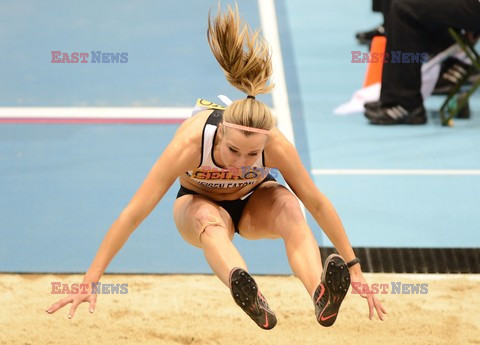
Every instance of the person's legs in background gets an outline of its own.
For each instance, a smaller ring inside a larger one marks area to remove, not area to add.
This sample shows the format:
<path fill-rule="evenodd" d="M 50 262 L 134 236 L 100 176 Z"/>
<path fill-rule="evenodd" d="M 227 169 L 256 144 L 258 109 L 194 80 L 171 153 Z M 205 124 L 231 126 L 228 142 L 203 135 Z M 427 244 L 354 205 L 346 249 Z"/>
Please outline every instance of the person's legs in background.
<path fill-rule="evenodd" d="M 354 35 L 360 44 L 365 44 L 370 45 L 371 42 L 374 36 L 385 36 L 386 32 L 385 28 L 388 20 L 388 13 L 390 6 L 392 0 L 372 0 L 372 12 L 379 12 L 383 14 L 384 20 L 382 24 L 372 29 L 367 31 L 358 32 Z"/>
<path fill-rule="evenodd" d="M 393 52 L 408 53 L 426 53 L 430 50 L 436 50 L 443 49 L 439 43 L 439 37 L 445 37 L 445 33 L 449 26 L 464 28 L 471 31 L 480 30 L 480 2 L 476 0 L 460 0 L 453 2 L 446 0 L 434 0 L 430 1 L 414 0 L 395 0 L 390 10 L 387 30 L 388 32 L 386 51 L 389 55 Z M 391 55 L 389 60 L 383 66 L 380 102 L 365 105 L 365 115 L 373 124 L 422 124 L 426 122 L 426 118 L 421 91 L 421 63 L 413 62 L 393 61 Z M 452 42 L 445 40 L 445 48 Z"/>

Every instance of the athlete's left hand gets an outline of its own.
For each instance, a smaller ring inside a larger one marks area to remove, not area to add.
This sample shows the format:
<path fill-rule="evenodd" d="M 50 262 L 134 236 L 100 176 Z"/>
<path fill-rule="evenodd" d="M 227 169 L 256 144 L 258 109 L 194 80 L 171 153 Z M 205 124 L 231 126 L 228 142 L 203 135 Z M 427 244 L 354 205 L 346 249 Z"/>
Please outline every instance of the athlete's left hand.
<path fill-rule="evenodd" d="M 349 268 L 350 273 L 350 277 L 352 288 L 354 291 L 362 297 L 367 299 L 368 304 L 369 308 L 369 317 L 371 321 L 374 314 L 374 309 L 375 309 L 380 320 L 384 321 L 384 316 L 387 312 L 380 302 L 375 296 L 372 289 L 368 288 L 369 286 L 361 270 L 360 265 L 357 264 Z"/>

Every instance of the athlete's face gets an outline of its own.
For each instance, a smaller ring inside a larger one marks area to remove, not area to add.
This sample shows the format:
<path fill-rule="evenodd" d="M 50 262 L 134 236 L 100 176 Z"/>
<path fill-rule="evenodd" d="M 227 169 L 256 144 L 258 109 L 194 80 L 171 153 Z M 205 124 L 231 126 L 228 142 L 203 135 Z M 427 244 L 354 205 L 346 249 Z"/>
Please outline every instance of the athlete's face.
<path fill-rule="evenodd" d="M 267 140 L 267 135 L 258 133 L 253 133 L 247 137 L 239 130 L 226 127 L 220 141 L 220 153 L 223 163 L 226 168 L 240 169 L 245 168 L 252 167 L 264 150 Z"/>

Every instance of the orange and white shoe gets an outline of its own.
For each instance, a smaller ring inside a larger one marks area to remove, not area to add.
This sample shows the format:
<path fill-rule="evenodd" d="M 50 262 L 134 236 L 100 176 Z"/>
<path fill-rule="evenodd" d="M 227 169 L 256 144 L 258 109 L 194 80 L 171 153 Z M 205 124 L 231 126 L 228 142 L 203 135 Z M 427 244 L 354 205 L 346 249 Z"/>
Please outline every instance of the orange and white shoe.
<path fill-rule="evenodd" d="M 350 285 L 350 274 L 346 263 L 341 256 L 332 253 L 326 260 L 321 281 L 314 294 L 313 299 L 315 307 L 315 311 L 317 320 L 322 326 L 327 327 L 332 326 L 336 320 L 341 304 L 347 293 Z"/>
<path fill-rule="evenodd" d="M 235 301 L 256 324 L 261 328 L 266 330 L 271 329 L 276 325 L 277 321 L 275 314 L 270 308 L 264 296 L 261 294 L 255 281 L 251 275 L 243 269 L 239 268 L 234 268 L 230 274 L 230 287 L 233 298 Z"/>

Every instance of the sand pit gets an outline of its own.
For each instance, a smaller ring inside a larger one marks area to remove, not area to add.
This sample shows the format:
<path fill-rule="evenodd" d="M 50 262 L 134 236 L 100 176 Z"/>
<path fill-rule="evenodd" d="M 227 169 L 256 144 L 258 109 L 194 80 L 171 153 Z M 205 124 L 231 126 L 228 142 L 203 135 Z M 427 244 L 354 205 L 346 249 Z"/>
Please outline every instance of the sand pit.
<path fill-rule="evenodd" d="M 264 331 L 258 328 L 234 302 L 225 286 L 215 276 L 189 275 L 104 275 L 101 283 L 128 284 L 128 294 L 99 295 L 95 313 L 90 314 L 86 303 L 80 305 L 73 319 L 67 319 L 69 305 L 49 316 L 44 310 L 62 296 L 51 294 L 51 282 L 56 280 L 70 285 L 81 280 L 81 275 L 44 275 L 0 274 L 0 303 L 2 310 L 0 317 L 0 344 L 44 345 L 51 344 L 242 344 L 370 344 L 480 344 L 480 296 L 479 291 L 480 275 L 429 275 L 365 274 L 370 283 L 389 284 L 393 282 L 420 284 L 428 284 L 428 294 L 391 294 L 391 285 L 387 294 L 378 295 L 388 312 L 385 322 L 368 320 L 368 308 L 365 300 L 349 291 L 335 325 L 328 329 L 318 325 L 314 317 L 313 305 L 299 280 L 290 276 L 255 276 L 261 290 L 278 316 L 278 325 L 272 331 Z"/>

